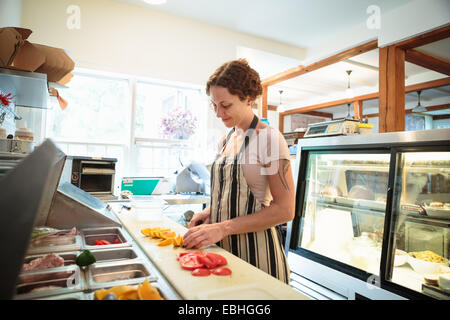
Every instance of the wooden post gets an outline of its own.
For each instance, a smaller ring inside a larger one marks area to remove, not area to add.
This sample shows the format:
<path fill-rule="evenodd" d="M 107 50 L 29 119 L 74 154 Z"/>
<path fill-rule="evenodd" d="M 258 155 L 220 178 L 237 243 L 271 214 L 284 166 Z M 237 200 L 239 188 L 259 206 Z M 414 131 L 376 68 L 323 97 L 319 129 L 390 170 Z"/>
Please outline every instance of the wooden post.
<path fill-rule="evenodd" d="M 361 100 L 357 100 L 355 101 L 354 102 L 354 119 L 356 120 L 360 120 L 362 118 L 363 114 L 362 109 L 363 105 L 363 101 Z"/>
<path fill-rule="evenodd" d="M 268 107 L 267 103 L 268 95 L 268 87 L 266 86 L 262 86 L 262 99 L 261 110 L 261 114 L 262 118 L 263 118 L 267 119 L 267 111 Z"/>
<path fill-rule="evenodd" d="M 405 51 L 397 46 L 389 46 L 387 47 L 379 48 L 379 132 L 393 132 L 405 130 Z"/>
<path fill-rule="evenodd" d="M 283 133 L 284 131 L 284 115 L 283 113 L 279 113 L 279 129 L 280 133 Z"/>

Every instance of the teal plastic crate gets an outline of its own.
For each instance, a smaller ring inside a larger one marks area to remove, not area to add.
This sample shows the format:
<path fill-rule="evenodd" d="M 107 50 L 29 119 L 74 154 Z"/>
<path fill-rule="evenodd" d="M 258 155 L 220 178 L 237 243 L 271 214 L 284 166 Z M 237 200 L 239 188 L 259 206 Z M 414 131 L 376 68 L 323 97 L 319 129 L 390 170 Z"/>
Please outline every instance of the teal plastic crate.
<path fill-rule="evenodd" d="M 151 195 L 162 178 L 163 177 L 123 177 L 121 185 L 121 189 L 122 191 L 126 190 L 130 191 L 134 195 Z"/>

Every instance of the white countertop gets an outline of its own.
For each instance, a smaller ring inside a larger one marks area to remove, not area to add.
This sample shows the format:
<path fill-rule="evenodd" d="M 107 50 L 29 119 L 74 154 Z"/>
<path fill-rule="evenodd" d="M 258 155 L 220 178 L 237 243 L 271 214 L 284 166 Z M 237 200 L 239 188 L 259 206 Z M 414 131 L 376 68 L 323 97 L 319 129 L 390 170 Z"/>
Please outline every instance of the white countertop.
<path fill-rule="evenodd" d="M 228 262 L 227 267 L 233 271 L 231 276 L 220 276 L 212 275 L 205 277 L 196 277 L 191 275 L 190 271 L 182 269 L 176 259 L 176 254 L 187 250 L 181 247 L 175 248 L 171 245 L 160 247 L 156 245 L 160 240 L 144 236 L 140 231 L 145 228 L 152 228 L 156 227 L 167 228 L 183 236 L 187 229 L 174 221 L 160 215 L 155 221 L 150 215 L 144 220 L 142 214 L 138 215 L 132 210 L 116 210 L 116 215 L 124 227 L 130 234 L 153 263 L 182 298 L 188 300 L 200 299 L 205 300 L 227 300 L 231 299 L 242 300 L 270 300 L 274 299 L 283 300 L 309 300 L 311 299 L 282 282 L 216 245 L 209 246 L 202 251 L 218 253 L 225 257 Z M 113 205 L 113 209 L 118 209 Z"/>

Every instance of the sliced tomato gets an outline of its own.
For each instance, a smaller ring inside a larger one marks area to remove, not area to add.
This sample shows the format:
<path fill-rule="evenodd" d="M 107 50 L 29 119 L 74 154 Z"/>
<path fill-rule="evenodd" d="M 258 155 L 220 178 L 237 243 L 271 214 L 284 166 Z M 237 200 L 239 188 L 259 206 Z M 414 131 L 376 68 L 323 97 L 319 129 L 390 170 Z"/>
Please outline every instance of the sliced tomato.
<path fill-rule="evenodd" d="M 203 255 L 198 255 L 198 259 L 203 263 L 206 268 L 211 269 L 212 269 L 218 266 L 216 260 L 212 257 L 205 254 Z"/>
<path fill-rule="evenodd" d="M 193 252 L 180 252 L 182 253 L 178 253 L 176 256 L 176 259 L 179 260 L 179 258 L 185 255 L 195 253 Z"/>
<path fill-rule="evenodd" d="M 219 267 L 221 268 L 214 269 L 212 272 L 214 275 L 223 276 L 231 275 L 232 273 L 232 272 L 229 268 L 223 267 Z"/>
<path fill-rule="evenodd" d="M 210 260 L 214 261 L 216 267 L 227 265 L 227 261 L 226 258 L 218 254 L 209 252 L 205 254 Z"/>
<path fill-rule="evenodd" d="M 202 268 L 204 265 L 199 259 L 198 255 L 189 253 L 180 257 L 179 260 L 180 265 L 183 269 L 192 270 L 199 268 Z"/>
<path fill-rule="evenodd" d="M 211 271 L 205 268 L 199 268 L 195 269 L 190 273 L 194 276 L 209 276 L 211 273 Z"/>

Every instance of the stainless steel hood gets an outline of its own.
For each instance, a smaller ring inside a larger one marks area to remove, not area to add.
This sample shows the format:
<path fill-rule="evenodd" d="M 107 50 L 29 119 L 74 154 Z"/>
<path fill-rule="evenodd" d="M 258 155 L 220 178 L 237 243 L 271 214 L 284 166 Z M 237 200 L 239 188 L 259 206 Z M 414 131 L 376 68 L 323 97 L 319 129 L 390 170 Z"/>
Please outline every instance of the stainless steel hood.
<path fill-rule="evenodd" d="M 48 88 L 47 75 L 41 73 L 21 71 L 9 69 L 0 68 L 0 90 L 4 93 L 10 93 L 15 96 L 15 105 L 20 106 L 36 108 L 47 109 Z"/>

